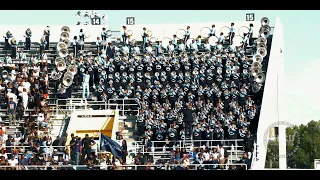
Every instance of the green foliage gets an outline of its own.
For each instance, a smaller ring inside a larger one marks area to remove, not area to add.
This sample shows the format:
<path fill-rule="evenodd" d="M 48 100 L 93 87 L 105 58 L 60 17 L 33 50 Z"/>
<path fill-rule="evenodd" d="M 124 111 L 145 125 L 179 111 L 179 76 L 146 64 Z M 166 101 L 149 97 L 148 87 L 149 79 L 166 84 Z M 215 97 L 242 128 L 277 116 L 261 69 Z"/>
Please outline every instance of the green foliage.
<path fill-rule="evenodd" d="M 287 148 L 286 148 L 288 156 L 287 159 L 287 164 L 288 168 L 305 169 L 314 169 L 314 159 L 320 159 L 320 121 L 311 121 L 306 125 L 302 125 L 293 127 L 289 127 L 286 129 L 287 141 Z M 273 140 L 269 140 L 268 144 L 268 148 L 266 160 L 265 165 L 266 168 L 279 168 L 279 162 L 278 158 L 279 150 L 279 144 L 277 139 Z"/>

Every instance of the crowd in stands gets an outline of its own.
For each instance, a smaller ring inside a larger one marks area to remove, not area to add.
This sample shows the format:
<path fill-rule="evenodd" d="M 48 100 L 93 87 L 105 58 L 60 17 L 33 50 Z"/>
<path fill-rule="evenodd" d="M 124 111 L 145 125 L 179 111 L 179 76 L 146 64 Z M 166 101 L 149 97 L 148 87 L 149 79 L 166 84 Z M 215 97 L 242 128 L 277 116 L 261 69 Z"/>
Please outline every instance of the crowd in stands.
<path fill-rule="evenodd" d="M 59 92 L 60 98 L 67 99 L 71 97 L 72 87 L 79 87 L 83 89 L 82 98 L 88 98 L 97 97 L 98 101 L 105 101 L 118 98 L 135 98 L 138 105 L 137 125 L 139 134 L 145 136 L 144 140 L 146 151 L 134 155 L 134 164 L 139 165 L 159 164 L 156 168 L 146 167 L 140 167 L 146 169 L 161 169 L 166 162 L 154 161 L 149 153 L 151 149 L 150 141 L 178 140 L 191 139 L 195 140 L 194 146 L 194 151 L 183 153 L 184 149 L 175 148 L 175 143 L 169 143 L 173 149 L 170 164 L 182 164 L 169 169 L 192 169 L 191 164 L 202 164 L 201 168 L 208 169 L 225 169 L 224 162 L 228 160 L 228 154 L 223 148 L 224 142 L 219 141 L 228 140 L 243 139 L 246 150 L 242 163 L 249 165 L 248 158 L 253 148 L 253 140 L 249 130 L 250 122 L 256 119 L 259 109 L 252 98 L 250 66 L 251 61 L 246 52 L 248 45 L 254 46 L 251 38 L 252 31 L 244 35 L 243 46 L 237 48 L 233 44 L 234 30 L 231 24 L 230 35 L 220 35 L 215 45 L 210 45 L 208 41 L 194 40 L 190 45 L 186 44 L 190 37 L 190 26 L 186 33 L 185 38 L 179 40 L 175 35 L 166 48 L 159 42 L 151 42 L 146 35 L 142 37 L 143 41 L 140 47 L 137 42 L 130 41 L 130 35 L 126 35 L 124 26 L 122 42 L 117 48 L 112 42 L 106 43 L 97 38 L 97 49 L 101 50 L 96 57 L 90 52 L 84 53 L 78 43 L 77 39 L 84 40 L 82 34 L 71 43 L 78 51 L 70 54 L 65 58 L 67 66 L 74 63 L 77 59 L 78 71 L 71 86 L 66 87 L 60 79 L 49 80 L 54 83 L 51 90 Z M 1 67 L 0 88 L 4 95 L 2 105 L 7 111 L 9 126 L 2 122 L 0 133 L 2 148 L 0 156 L 0 166 L 7 165 L 11 166 L 2 169 L 33 169 L 22 166 L 31 165 L 44 165 L 52 167 L 39 167 L 34 169 L 71 169 L 67 167 L 57 167 L 53 165 L 85 165 L 90 169 L 127 169 L 120 166 L 126 164 L 127 153 L 126 141 L 120 140 L 124 156 L 120 158 L 112 157 L 105 153 L 97 152 L 93 138 L 86 135 L 83 139 L 72 134 L 69 147 L 67 141 L 67 137 L 58 137 L 54 141 L 50 136 L 50 109 L 46 102 L 50 90 L 49 86 L 48 65 L 47 56 L 45 50 L 49 50 L 49 45 L 43 45 L 40 54 L 29 54 L 29 46 L 12 56 L 10 45 L 6 41 L 7 54 L 1 61 Z M 191 110 L 193 117 L 191 123 L 192 128 L 185 128 L 185 109 Z M 213 147 L 201 148 L 204 144 L 196 140 L 217 140 Z M 19 128 L 14 137 L 6 134 L 6 128 Z M 113 165 L 108 167 L 94 167 L 94 165 Z M 49 34 L 45 34 L 44 41 L 48 40 Z M 212 30 L 209 36 L 216 36 Z M 105 39 L 103 32 L 100 39 Z M 206 166 L 205 164 L 220 164 Z"/>

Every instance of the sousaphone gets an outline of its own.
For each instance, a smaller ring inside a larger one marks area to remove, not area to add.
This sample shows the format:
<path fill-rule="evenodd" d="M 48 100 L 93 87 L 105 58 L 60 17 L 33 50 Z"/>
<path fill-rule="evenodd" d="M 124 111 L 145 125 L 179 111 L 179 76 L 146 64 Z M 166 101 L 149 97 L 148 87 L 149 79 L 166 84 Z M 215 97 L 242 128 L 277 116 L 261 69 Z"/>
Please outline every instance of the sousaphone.
<path fill-rule="evenodd" d="M 65 59 L 61 57 L 57 57 L 55 60 L 55 65 L 58 66 L 56 65 L 60 62 L 65 62 Z"/>
<path fill-rule="evenodd" d="M 66 63 L 63 61 L 61 61 L 57 63 L 57 70 L 60 71 L 64 71 L 66 68 Z"/>
<path fill-rule="evenodd" d="M 16 41 L 17 42 L 15 38 L 13 37 L 11 38 L 9 38 L 8 43 L 11 45 L 16 45 Z"/>
<path fill-rule="evenodd" d="M 70 28 L 67 26 L 63 26 L 61 29 L 62 32 L 65 32 L 70 33 Z"/>
<path fill-rule="evenodd" d="M 77 73 L 77 66 L 75 65 L 69 65 L 67 71 L 68 72 L 72 73 L 72 75 L 76 75 Z"/>
<path fill-rule="evenodd" d="M 71 76 L 66 76 L 66 74 L 63 78 L 63 84 L 68 87 L 73 83 L 73 77 Z"/>
<path fill-rule="evenodd" d="M 260 73 L 256 74 L 256 75 L 254 79 L 254 81 L 260 84 L 264 82 L 265 80 L 265 75 L 263 73 Z"/>
<path fill-rule="evenodd" d="M 58 42 L 60 43 L 57 43 L 57 51 L 60 51 L 62 49 L 66 49 L 67 47 L 66 43 L 62 42 Z"/>
<path fill-rule="evenodd" d="M 65 57 L 69 56 L 68 55 L 68 49 L 64 48 L 66 49 L 60 49 L 58 52 L 59 56 L 64 58 Z"/>

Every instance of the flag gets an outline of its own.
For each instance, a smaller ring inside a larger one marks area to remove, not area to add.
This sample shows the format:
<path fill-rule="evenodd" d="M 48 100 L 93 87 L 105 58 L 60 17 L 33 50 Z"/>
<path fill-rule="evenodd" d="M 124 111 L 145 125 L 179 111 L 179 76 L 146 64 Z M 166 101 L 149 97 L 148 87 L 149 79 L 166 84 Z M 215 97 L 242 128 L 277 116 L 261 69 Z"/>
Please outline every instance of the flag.
<path fill-rule="evenodd" d="M 116 142 L 110 138 L 101 133 L 100 142 L 100 150 L 105 151 L 111 152 L 112 154 L 118 158 L 122 157 L 122 155 L 121 146 Z"/>

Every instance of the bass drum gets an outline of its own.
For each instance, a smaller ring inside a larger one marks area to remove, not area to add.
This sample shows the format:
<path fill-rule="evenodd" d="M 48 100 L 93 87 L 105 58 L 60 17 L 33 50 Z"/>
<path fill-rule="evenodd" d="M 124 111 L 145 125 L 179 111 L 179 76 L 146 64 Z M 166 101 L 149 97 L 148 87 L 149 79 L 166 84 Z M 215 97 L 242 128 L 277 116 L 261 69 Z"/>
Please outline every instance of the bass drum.
<path fill-rule="evenodd" d="M 210 33 L 210 28 L 208 27 L 204 27 L 200 30 L 200 34 L 202 38 L 208 38 Z"/>
<path fill-rule="evenodd" d="M 209 44 L 212 46 L 216 46 L 218 41 L 218 37 L 214 36 L 211 36 L 208 40 Z"/>
<path fill-rule="evenodd" d="M 170 41 L 171 41 L 173 40 L 168 37 L 167 37 L 163 39 L 161 43 L 162 48 L 167 49 Z"/>
<path fill-rule="evenodd" d="M 179 29 L 176 31 L 176 35 L 178 39 L 184 39 L 186 34 L 186 31 L 183 29 Z"/>

